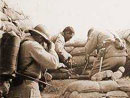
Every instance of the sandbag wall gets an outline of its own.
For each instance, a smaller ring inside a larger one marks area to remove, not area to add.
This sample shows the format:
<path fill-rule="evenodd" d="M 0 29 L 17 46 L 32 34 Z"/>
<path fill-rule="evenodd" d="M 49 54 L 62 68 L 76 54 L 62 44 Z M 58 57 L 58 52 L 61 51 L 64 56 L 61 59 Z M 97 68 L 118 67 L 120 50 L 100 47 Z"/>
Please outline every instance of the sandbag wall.
<path fill-rule="evenodd" d="M 87 63 L 87 67 L 85 71 L 87 71 L 83 73 L 86 74 L 87 74 L 89 70 L 90 70 L 92 66 L 90 66 L 94 63 L 93 62 L 97 55 L 97 51 L 96 50 L 91 53 L 89 57 L 89 61 L 88 63 L 85 59 L 85 46 L 87 42 L 87 40 L 82 40 L 84 41 L 78 40 L 77 40 L 72 43 L 70 42 L 66 43 L 65 47 L 66 51 L 72 55 L 72 68 L 78 69 L 75 71 L 79 74 L 81 74 Z"/>
<path fill-rule="evenodd" d="M 8 2 L 10 1 L 6 0 L 6 3 L 4 0 L 0 0 L 0 50 L 1 48 L 1 40 L 3 33 L 10 33 L 15 35 L 21 39 L 22 39 L 24 34 L 25 34 L 24 31 L 24 30 L 33 28 L 33 25 L 31 21 L 28 16 L 25 16 L 22 11 L 21 12 L 18 8 L 17 11 L 15 8 L 15 11 L 11 5 L 9 7 Z M 1 65 L 2 61 L 1 63 L 1 55 L 3 56 L 1 52 L 0 53 L 0 66 Z M 3 70 L 3 66 L 1 66 L 0 67 L 0 70 Z M 9 53 L 7 52 L 6 52 L 5 55 Z M 1 74 L 2 71 L 0 71 L 0 74 Z M 6 60 L 5 57 L 4 60 Z M 16 6 L 18 5 L 13 5 Z"/>
<path fill-rule="evenodd" d="M 79 40 L 75 40 L 71 42 L 67 42 L 65 45 L 65 50 L 72 55 L 72 68 L 69 70 L 72 70 L 72 74 L 69 73 L 63 70 L 59 70 L 51 71 L 50 72 L 52 75 L 54 79 L 63 79 L 70 78 L 69 76 L 73 74 L 73 75 L 80 74 L 78 75 L 83 74 L 88 75 L 92 67 L 91 64 L 92 66 L 93 60 L 97 57 L 95 57 L 97 54 L 95 50 L 92 54 L 90 54 L 91 61 L 89 58 L 89 65 L 88 63 L 86 68 L 85 65 L 86 65 L 85 54 L 85 47 L 87 40 L 81 40 L 83 41 Z"/>
<path fill-rule="evenodd" d="M 9 32 L 14 31 L 19 37 L 21 33 L 22 34 L 21 32 L 27 29 L 31 29 L 33 26 L 32 22 L 31 21 L 28 16 L 25 16 L 22 11 L 16 11 L 16 8 L 15 10 L 10 6 L 8 6 L 7 2 L 3 1 L 5 0 L 0 0 L 0 34 L 2 34 L 4 32 Z M 15 4 L 14 6 L 16 6 Z"/>
<path fill-rule="evenodd" d="M 72 42 L 73 43 L 70 42 L 66 43 L 65 48 L 67 52 L 71 54 L 73 58 L 72 59 L 72 66 L 74 67 L 83 66 L 85 63 L 85 48 L 86 40 L 82 41 L 77 41 L 79 40 Z"/>
<path fill-rule="evenodd" d="M 110 80 L 106 81 L 94 81 L 82 80 L 71 83 L 66 89 L 64 93 L 62 94 L 60 98 L 130 98 L 130 79 L 119 79 L 121 80 L 114 81 Z"/>

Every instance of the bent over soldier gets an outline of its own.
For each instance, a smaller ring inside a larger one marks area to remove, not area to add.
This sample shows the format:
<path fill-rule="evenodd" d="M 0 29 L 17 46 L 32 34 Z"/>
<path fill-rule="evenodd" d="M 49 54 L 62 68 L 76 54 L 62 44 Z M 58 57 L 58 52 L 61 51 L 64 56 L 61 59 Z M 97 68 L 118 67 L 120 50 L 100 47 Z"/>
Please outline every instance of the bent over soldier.
<path fill-rule="evenodd" d="M 70 54 L 66 51 L 64 47 L 65 43 L 71 39 L 75 33 L 72 27 L 69 26 L 67 27 L 62 31 L 64 32 L 58 33 L 60 34 L 53 36 L 51 39 L 53 43 L 54 41 L 55 45 L 55 49 L 58 55 L 61 62 L 66 64 L 67 63 L 68 64 L 70 59 L 72 58 L 71 54 Z"/>
<path fill-rule="evenodd" d="M 98 56 L 96 60 L 94 61 L 92 70 L 91 71 L 90 76 L 92 76 L 97 73 L 101 71 L 109 70 L 116 71 L 120 66 L 124 66 L 126 62 L 126 56 L 127 56 L 125 47 L 121 45 L 124 45 L 118 37 L 118 36 L 113 33 L 109 32 L 105 32 L 94 30 L 96 29 L 91 29 L 90 31 L 89 29 L 88 36 L 88 40 L 85 47 L 86 57 L 87 58 L 91 52 L 92 53 L 96 48 L 98 51 Z"/>

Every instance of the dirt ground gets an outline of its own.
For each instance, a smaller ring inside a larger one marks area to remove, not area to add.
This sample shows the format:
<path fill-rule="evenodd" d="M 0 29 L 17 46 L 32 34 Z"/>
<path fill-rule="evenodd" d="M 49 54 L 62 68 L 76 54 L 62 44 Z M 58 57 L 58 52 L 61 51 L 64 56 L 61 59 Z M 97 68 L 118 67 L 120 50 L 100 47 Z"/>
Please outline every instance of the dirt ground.
<path fill-rule="evenodd" d="M 59 95 L 61 95 L 69 84 L 75 81 L 78 81 L 75 79 L 66 79 L 64 80 L 52 80 L 49 84 L 53 85 L 52 86 L 51 88 L 51 86 L 47 86 L 43 92 L 41 93 L 42 97 L 43 98 L 59 98 Z"/>

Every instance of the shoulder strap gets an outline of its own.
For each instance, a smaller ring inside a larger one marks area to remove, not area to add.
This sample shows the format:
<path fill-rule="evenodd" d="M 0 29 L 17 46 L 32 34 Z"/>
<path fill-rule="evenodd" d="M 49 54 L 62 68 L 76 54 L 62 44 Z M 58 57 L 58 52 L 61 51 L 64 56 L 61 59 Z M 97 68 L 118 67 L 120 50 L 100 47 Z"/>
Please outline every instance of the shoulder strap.
<path fill-rule="evenodd" d="M 22 72 L 23 72 L 27 70 L 27 68 L 28 68 L 33 64 L 33 60 L 28 64 L 24 67 L 24 68 L 19 71 Z"/>

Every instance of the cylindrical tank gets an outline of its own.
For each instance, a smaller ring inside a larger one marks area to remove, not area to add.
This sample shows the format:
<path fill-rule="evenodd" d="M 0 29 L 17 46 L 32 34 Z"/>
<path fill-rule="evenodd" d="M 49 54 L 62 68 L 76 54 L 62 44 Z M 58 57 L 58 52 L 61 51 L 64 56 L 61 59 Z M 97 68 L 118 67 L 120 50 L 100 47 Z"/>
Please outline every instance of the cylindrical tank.
<path fill-rule="evenodd" d="M 11 33 L 4 33 L 2 38 L 1 41 L 1 61 L 0 68 L 0 72 L 2 75 L 6 75 L 10 76 L 11 75 L 16 71 L 17 67 L 16 68 L 17 64 L 17 58 L 19 50 L 20 45 L 20 41 L 21 41 L 19 37 Z"/>

